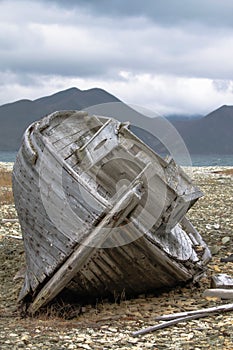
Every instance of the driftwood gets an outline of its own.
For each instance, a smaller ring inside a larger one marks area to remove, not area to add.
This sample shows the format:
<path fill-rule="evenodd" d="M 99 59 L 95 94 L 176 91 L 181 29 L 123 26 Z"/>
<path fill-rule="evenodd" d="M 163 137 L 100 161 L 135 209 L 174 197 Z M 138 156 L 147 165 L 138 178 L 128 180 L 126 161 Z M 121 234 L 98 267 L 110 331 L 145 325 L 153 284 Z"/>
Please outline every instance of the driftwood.
<path fill-rule="evenodd" d="M 209 316 L 217 313 L 231 311 L 233 310 L 233 304 L 226 304 L 224 305 L 218 306 L 210 308 L 203 309 L 184 312 L 165 315 L 156 317 L 156 320 L 161 321 L 166 321 L 166 322 L 137 331 L 132 333 L 132 336 L 136 336 L 145 334 L 161 329 L 168 327 L 181 322 L 185 322 L 193 319 L 197 319 Z"/>
<path fill-rule="evenodd" d="M 9 235 L 6 237 L 15 239 L 19 240 L 22 240 L 23 239 L 22 236 Z"/>
<path fill-rule="evenodd" d="M 23 279 L 25 276 L 26 271 L 26 267 L 22 267 L 16 274 L 13 279 L 13 281 L 20 280 L 18 279 Z"/>
<path fill-rule="evenodd" d="M 164 323 L 149 327 L 140 330 L 132 333 L 132 336 L 136 336 L 145 334 L 158 330 L 171 326 L 180 322 L 185 322 L 194 319 L 196 319 L 208 316 L 208 313 L 201 313 L 203 314 L 198 314 L 182 317 L 165 322 Z"/>
<path fill-rule="evenodd" d="M 13 223 L 18 222 L 18 219 L 17 218 L 13 218 L 11 219 L 1 219 L 1 223 Z"/>
<path fill-rule="evenodd" d="M 211 282 L 211 288 L 224 288 L 222 289 L 229 288 L 233 288 L 233 278 L 230 276 L 226 274 L 218 274 L 214 276 L 213 275 Z"/>
<path fill-rule="evenodd" d="M 229 262 L 233 262 L 233 254 L 231 254 L 231 255 L 225 258 L 221 258 L 220 261 L 223 262 L 227 262 L 225 263 Z"/>
<path fill-rule="evenodd" d="M 233 299 L 233 289 L 223 289 L 217 288 L 219 289 L 208 289 L 204 291 L 203 296 L 206 297 L 214 297 L 224 299 Z"/>
<path fill-rule="evenodd" d="M 170 314 L 156 317 L 155 319 L 158 320 L 163 320 L 165 321 L 170 320 L 181 317 L 197 314 L 206 313 L 210 314 L 214 313 L 232 311 L 233 309 L 233 304 L 225 304 L 219 306 L 203 309 L 190 311 L 178 313 Z"/>

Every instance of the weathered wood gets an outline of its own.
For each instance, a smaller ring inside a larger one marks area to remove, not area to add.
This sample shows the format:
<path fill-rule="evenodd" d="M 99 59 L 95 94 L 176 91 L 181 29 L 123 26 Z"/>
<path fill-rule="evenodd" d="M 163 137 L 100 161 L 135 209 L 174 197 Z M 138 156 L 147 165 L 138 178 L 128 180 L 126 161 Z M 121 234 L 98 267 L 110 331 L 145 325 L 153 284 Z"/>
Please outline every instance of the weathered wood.
<path fill-rule="evenodd" d="M 132 336 L 135 337 L 137 336 L 146 334 L 158 330 L 169 327 L 178 323 L 185 322 L 189 321 L 190 320 L 202 318 L 209 316 L 209 314 L 207 313 L 203 313 L 199 314 L 196 314 L 182 317 L 165 322 L 164 323 L 142 329 L 138 331 L 132 333 Z"/>
<path fill-rule="evenodd" d="M 198 247 L 202 247 L 203 248 L 202 253 L 202 260 L 204 264 L 208 263 L 210 261 L 211 257 L 211 253 L 209 248 L 199 233 L 192 224 L 187 218 L 185 215 L 181 221 L 181 225 L 187 233 L 191 233 L 191 236 L 194 237 L 195 241 L 198 243 Z M 195 245 L 196 247 L 196 244 Z"/>
<path fill-rule="evenodd" d="M 219 289 L 208 289 L 204 291 L 203 296 L 206 297 L 214 297 L 222 299 L 233 299 L 233 289 L 223 289 L 217 288 Z"/>
<path fill-rule="evenodd" d="M 139 189 L 140 183 L 132 189 L 128 191 L 106 216 L 96 228 L 87 238 L 68 259 L 43 288 L 39 293 L 34 301 L 29 308 L 29 312 L 33 314 L 42 306 L 52 300 L 76 274 L 85 263 L 87 259 L 96 249 L 99 246 L 105 241 L 111 229 L 113 227 L 119 225 L 140 199 L 141 195 Z M 122 212 L 121 216 L 119 217 L 117 221 L 113 218 L 120 212 Z M 109 230 L 107 227 L 112 222 L 112 226 Z"/>
<path fill-rule="evenodd" d="M 26 267 L 22 267 L 15 275 L 13 279 L 14 281 L 20 279 L 24 279 L 25 277 L 26 271 Z"/>
<path fill-rule="evenodd" d="M 23 239 L 22 236 L 10 235 L 9 235 L 6 237 L 18 240 L 22 240 Z"/>
<path fill-rule="evenodd" d="M 14 223 L 19 221 L 18 218 L 14 218 L 10 219 L 11 218 L 7 219 L 9 218 L 5 219 L 3 219 L 5 218 L 1 219 L 1 223 Z"/>
<path fill-rule="evenodd" d="M 223 262 L 227 262 L 225 263 L 229 262 L 233 262 L 233 254 L 231 254 L 231 255 L 225 258 L 221 258 L 220 261 Z"/>
<path fill-rule="evenodd" d="M 177 313 L 169 314 L 161 316 L 156 317 L 155 320 L 162 321 L 172 320 L 177 318 L 184 317 L 197 314 L 201 314 L 204 313 L 204 314 L 208 313 L 209 315 L 212 314 L 216 313 L 223 312 L 233 311 L 233 304 L 226 304 L 222 305 L 209 308 L 207 308 L 196 310 L 188 311 Z"/>
<path fill-rule="evenodd" d="M 233 288 L 233 278 L 230 276 L 226 274 L 219 274 L 212 276 L 211 281 L 211 288 L 215 289 L 218 288 Z"/>
<path fill-rule="evenodd" d="M 22 231 L 26 255 L 27 269 L 24 286 L 19 297 L 24 299 L 28 293 L 32 298 L 31 312 L 35 312 L 41 305 L 45 305 L 64 288 L 75 291 L 78 297 L 97 297 L 107 294 L 126 292 L 132 294 L 172 285 L 196 278 L 201 274 L 210 257 L 208 248 L 198 233 L 184 216 L 188 209 L 202 194 L 181 169 L 173 160 L 165 161 L 128 130 L 128 126 L 110 118 L 90 116 L 83 112 L 71 111 L 55 112 L 29 127 L 26 132 L 13 169 L 13 187 L 16 207 Z M 140 195 L 133 190 L 139 183 L 142 189 Z"/>

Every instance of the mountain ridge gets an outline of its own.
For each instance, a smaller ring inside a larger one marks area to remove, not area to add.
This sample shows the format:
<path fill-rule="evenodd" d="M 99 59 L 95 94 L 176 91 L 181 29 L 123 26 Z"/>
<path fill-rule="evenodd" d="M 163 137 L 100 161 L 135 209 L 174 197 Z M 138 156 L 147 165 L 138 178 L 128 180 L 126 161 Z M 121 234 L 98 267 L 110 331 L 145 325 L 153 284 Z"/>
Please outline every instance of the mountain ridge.
<path fill-rule="evenodd" d="M 75 87 L 57 92 L 51 95 L 38 98 L 34 100 L 24 99 L 5 104 L 0 107 L 0 150 L 5 151 L 14 151 L 18 149 L 24 132 L 31 123 L 55 111 L 68 109 L 71 110 L 79 110 L 97 104 L 116 102 L 120 102 L 119 99 L 106 91 L 98 88 L 94 88 L 87 90 L 81 90 Z"/>
<path fill-rule="evenodd" d="M 181 135 L 190 153 L 197 154 L 233 154 L 233 106 L 224 105 L 209 113 L 201 119 L 191 120 L 188 122 L 174 122 L 173 124 L 177 130 Z"/>
<path fill-rule="evenodd" d="M 111 116 L 111 103 L 117 102 L 121 102 L 118 98 L 106 91 L 99 88 L 93 88 L 86 90 L 81 90 L 75 87 L 72 87 L 65 90 L 57 92 L 51 95 L 38 98 L 34 100 L 24 99 L 5 104 L 0 106 L 0 150 L 5 151 L 16 151 L 19 147 L 22 136 L 25 130 L 30 124 L 46 115 L 58 110 L 78 110 L 87 108 L 87 107 L 109 103 L 109 116 Z M 169 122 L 175 127 L 183 139 L 188 149 L 191 154 L 233 154 L 233 106 L 223 105 L 204 116 L 197 115 L 189 116 L 185 119 L 184 115 L 179 116 L 175 115 L 168 117 Z M 145 130 L 138 128 L 134 128 L 136 134 L 146 142 L 157 152 L 158 140 L 152 138 L 149 134 L 147 135 L 146 130 L 151 130 L 152 122 L 156 121 L 151 118 L 143 116 L 138 113 L 134 118 L 136 126 L 138 118 L 144 118 L 143 123 L 145 126 Z M 130 108 L 126 104 L 122 103 L 123 108 L 122 110 L 124 115 L 120 115 L 120 120 L 127 116 Z"/>

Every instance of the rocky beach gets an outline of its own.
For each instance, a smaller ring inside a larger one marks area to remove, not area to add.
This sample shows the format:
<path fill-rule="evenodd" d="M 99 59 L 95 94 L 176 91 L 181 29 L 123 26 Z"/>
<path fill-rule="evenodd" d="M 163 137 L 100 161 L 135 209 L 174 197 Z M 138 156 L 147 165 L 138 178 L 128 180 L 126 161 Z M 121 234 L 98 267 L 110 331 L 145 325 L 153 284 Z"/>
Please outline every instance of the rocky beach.
<path fill-rule="evenodd" d="M 93 305 L 84 305 L 77 303 L 59 300 L 55 301 L 34 318 L 24 315 L 17 301 L 18 296 L 22 283 L 22 272 L 25 266 L 23 243 L 12 196 L 10 179 L 13 163 L 0 163 L 0 262 L 1 266 L 0 279 L 0 349 L 7 349 L 82 349 L 93 350 L 112 349 L 188 349 L 223 349 L 228 350 L 232 349 L 233 337 L 232 331 L 233 319 L 233 311 L 177 324 L 143 336 L 133 337 L 132 332 L 157 324 L 156 317 L 160 315 L 206 308 L 228 303 L 233 301 L 203 296 L 203 291 L 210 287 L 211 276 L 220 273 L 225 273 L 233 277 L 233 262 L 221 262 L 220 259 L 228 256 L 233 253 L 232 235 L 233 231 L 233 168 L 227 167 L 190 167 L 184 169 L 205 194 L 187 214 L 211 249 L 213 257 L 208 266 L 206 273 L 198 283 L 174 288 L 159 295 L 153 294 L 141 295 L 134 299 L 128 300 L 125 294 L 117 296 L 115 301 L 99 300 Z"/>

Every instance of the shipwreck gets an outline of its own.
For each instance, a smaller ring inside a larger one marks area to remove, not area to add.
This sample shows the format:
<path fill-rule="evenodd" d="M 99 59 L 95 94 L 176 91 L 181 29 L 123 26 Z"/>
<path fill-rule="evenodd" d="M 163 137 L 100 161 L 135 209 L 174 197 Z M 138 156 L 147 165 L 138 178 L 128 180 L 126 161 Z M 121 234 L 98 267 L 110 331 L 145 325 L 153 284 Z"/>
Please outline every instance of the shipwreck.
<path fill-rule="evenodd" d="M 171 158 L 163 159 L 130 131 L 129 123 L 121 123 L 113 118 L 91 115 L 82 111 L 58 111 L 29 126 L 24 135 L 13 170 L 13 189 L 16 207 L 22 231 L 26 258 L 26 269 L 23 287 L 18 300 L 27 302 L 28 310 L 32 314 L 51 301 L 62 292 L 72 293 L 79 300 L 105 297 L 123 292 L 129 296 L 173 286 L 179 283 L 198 279 L 202 274 L 211 256 L 208 247 L 200 235 L 185 215 L 202 194 L 185 173 Z"/>

